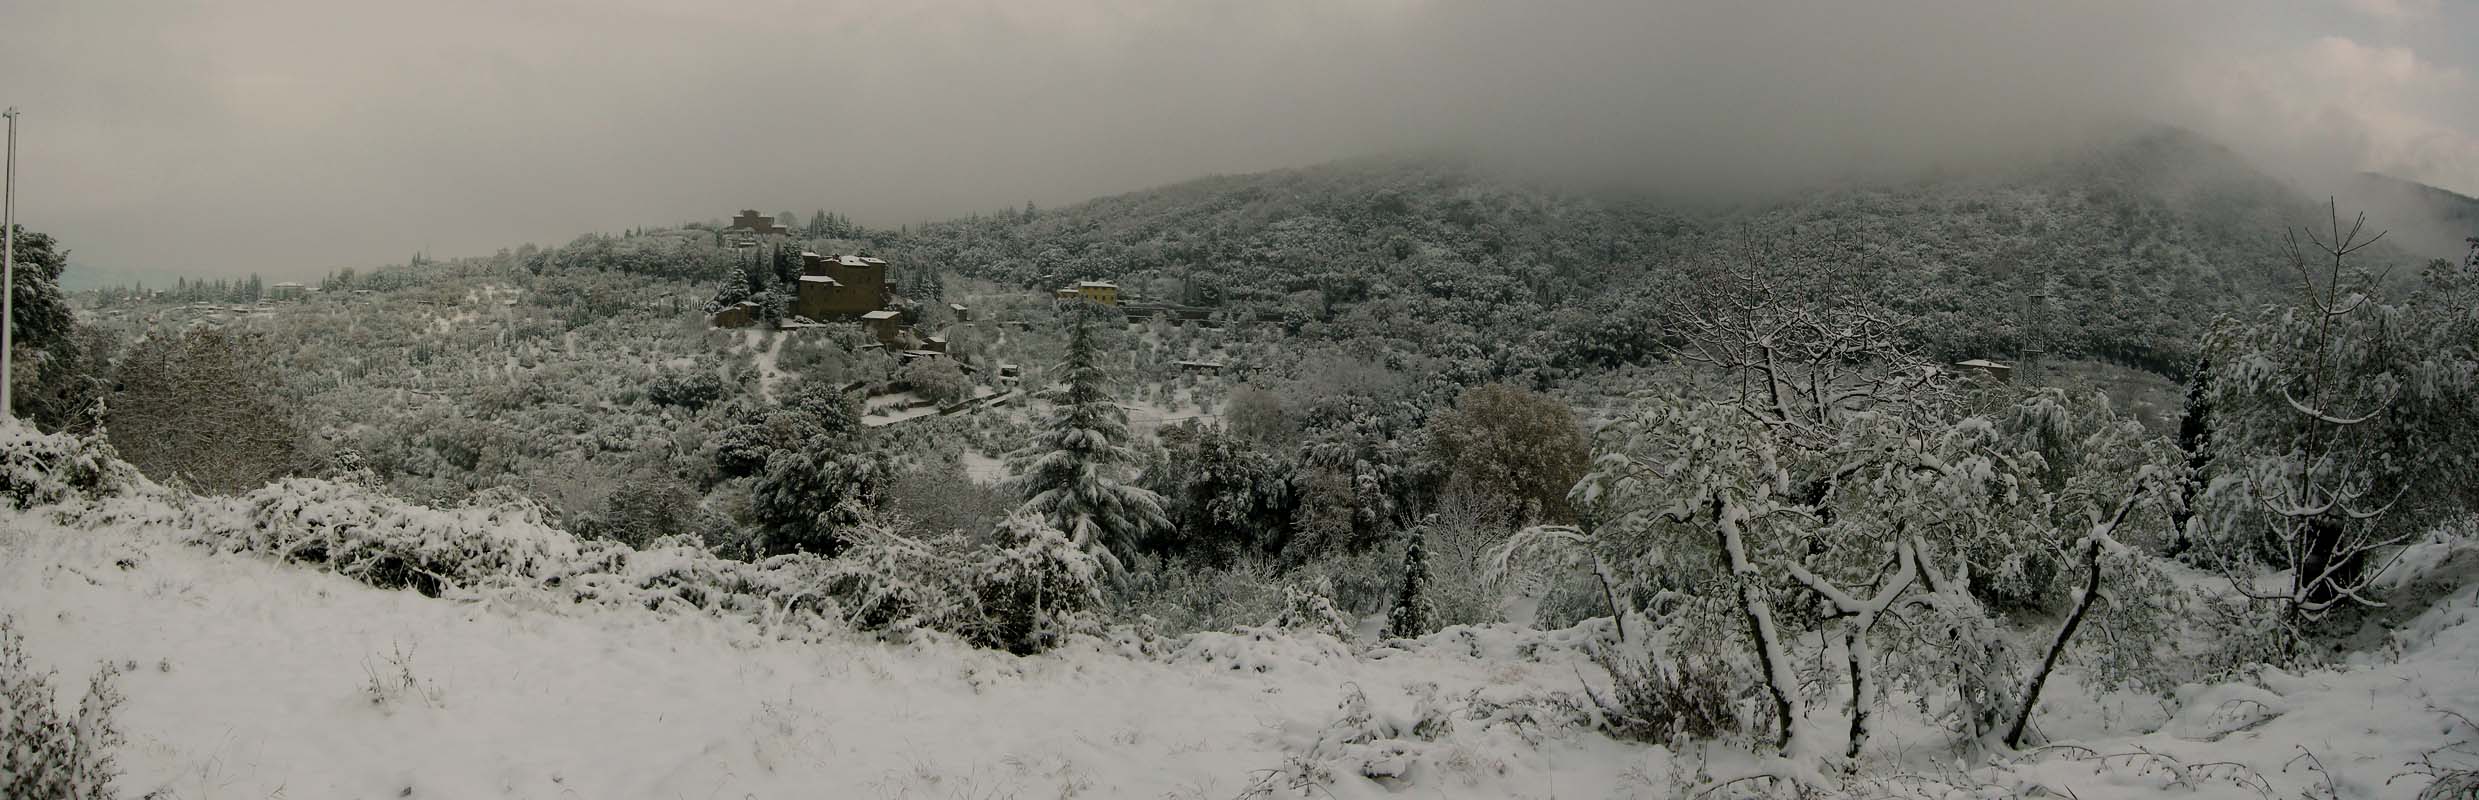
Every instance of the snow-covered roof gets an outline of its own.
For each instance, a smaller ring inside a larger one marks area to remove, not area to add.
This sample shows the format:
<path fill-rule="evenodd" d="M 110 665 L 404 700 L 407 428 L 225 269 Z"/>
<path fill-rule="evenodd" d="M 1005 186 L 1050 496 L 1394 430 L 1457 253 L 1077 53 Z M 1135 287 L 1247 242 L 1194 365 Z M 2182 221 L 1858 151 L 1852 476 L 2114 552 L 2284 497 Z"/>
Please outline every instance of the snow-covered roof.
<path fill-rule="evenodd" d="M 968 307 L 962 304 L 956 303 L 950 303 L 949 305 L 950 309 L 958 312 L 967 311 Z"/>
<path fill-rule="evenodd" d="M 833 277 L 821 275 L 804 275 L 798 279 L 803 282 L 809 282 L 822 283 L 828 285 L 840 285 L 840 282 Z"/>
<path fill-rule="evenodd" d="M 1107 288 L 1114 289 L 1118 288 L 1114 283 L 1099 281 L 1084 281 L 1077 285 L 1082 288 Z"/>
<path fill-rule="evenodd" d="M 1958 366 L 1980 368 L 1987 368 L 2010 369 L 2010 365 L 1989 361 L 1982 359 L 1972 359 L 1955 363 Z"/>
<path fill-rule="evenodd" d="M 866 320 L 877 320 L 892 319 L 898 317 L 898 312 L 890 310 L 879 310 L 866 313 L 861 317 Z"/>

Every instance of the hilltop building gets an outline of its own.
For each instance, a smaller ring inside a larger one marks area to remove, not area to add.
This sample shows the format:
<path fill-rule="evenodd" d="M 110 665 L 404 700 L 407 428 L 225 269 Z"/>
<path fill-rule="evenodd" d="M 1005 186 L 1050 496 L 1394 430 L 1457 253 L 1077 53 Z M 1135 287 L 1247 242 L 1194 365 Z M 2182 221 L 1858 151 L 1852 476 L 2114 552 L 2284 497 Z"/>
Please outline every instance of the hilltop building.
<path fill-rule="evenodd" d="M 789 235 L 789 229 L 785 225 L 777 223 L 771 215 L 762 214 L 753 209 L 744 209 L 735 217 L 727 231 L 741 231 L 761 235 Z"/>

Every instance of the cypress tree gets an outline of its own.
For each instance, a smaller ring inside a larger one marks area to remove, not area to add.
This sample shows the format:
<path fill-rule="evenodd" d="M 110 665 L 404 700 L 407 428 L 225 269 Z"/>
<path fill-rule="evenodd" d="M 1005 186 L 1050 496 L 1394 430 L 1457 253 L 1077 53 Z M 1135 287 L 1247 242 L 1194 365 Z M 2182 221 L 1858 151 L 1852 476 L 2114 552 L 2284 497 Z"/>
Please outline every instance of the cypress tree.
<path fill-rule="evenodd" d="M 2195 515 L 2194 505 L 2201 492 L 2205 472 L 2210 462 L 2209 447 L 2211 432 L 2212 403 L 2208 392 L 2212 365 L 2209 355 L 2200 360 L 2189 380 L 2177 439 L 2178 445 L 2186 457 L 2184 471 L 2180 485 L 2180 502 L 2171 509 L 2174 539 L 2168 554 L 2174 556 L 2188 550 L 2193 544 L 2187 532 L 2187 524 Z"/>
<path fill-rule="evenodd" d="M 1389 614 L 1385 634 L 1388 638 L 1414 638 L 1436 631 L 1439 616 L 1429 588 L 1431 578 L 1425 555 L 1426 527 L 1414 528 L 1405 559 L 1404 576 L 1397 600 Z"/>

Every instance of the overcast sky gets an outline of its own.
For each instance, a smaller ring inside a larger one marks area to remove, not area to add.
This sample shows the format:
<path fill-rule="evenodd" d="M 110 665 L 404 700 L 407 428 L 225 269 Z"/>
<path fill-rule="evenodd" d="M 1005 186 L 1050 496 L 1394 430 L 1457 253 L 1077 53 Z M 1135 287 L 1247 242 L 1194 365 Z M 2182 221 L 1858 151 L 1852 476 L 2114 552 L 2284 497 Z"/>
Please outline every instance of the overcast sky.
<path fill-rule="evenodd" d="M 26 1 L 0 8 L 0 102 L 22 107 L 20 222 L 64 237 L 88 276 L 262 274 L 273 280 L 401 260 L 419 249 L 444 257 L 639 225 L 721 217 L 741 208 L 841 211 L 864 223 L 890 226 L 1033 202 L 1055 205 L 1205 174 L 1245 172 L 1405 150 L 1463 152 L 1513 165 L 1685 193 L 1775 191 L 1827 181 L 2035 156 L 2093 134 L 2149 121 L 2185 125 L 2301 173 L 2369 168 L 2479 195 L 2479 1 L 2407 0 L 1990 3 L 1887 0 L 1866 3 L 1486 2 L 1459 0 L 1167 3 L 1106 0 L 690 3 L 667 0 L 426 0 Z"/>

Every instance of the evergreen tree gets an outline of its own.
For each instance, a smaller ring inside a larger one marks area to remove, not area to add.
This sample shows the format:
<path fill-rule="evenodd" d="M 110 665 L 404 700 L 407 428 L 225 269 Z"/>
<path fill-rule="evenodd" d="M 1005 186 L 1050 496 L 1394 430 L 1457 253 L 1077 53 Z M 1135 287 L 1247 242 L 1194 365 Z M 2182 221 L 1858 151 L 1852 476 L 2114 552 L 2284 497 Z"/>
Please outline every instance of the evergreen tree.
<path fill-rule="evenodd" d="M 2180 484 L 2180 501 L 2171 511 L 2174 540 L 2170 550 L 2171 555 L 2182 553 L 2193 544 L 2187 530 L 2188 521 L 2195 516 L 2194 506 L 2203 487 L 2204 475 L 2211 459 L 2208 451 L 2212 409 L 2209 382 L 2213 369 L 2208 354 L 2197 366 L 2189 381 L 2178 433 L 2178 446 L 2185 455 L 2185 473 Z"/>
<path fill-rule="evenodd" d="M 48 234 L 26 231 L 22 225 L 17 227 L 14 283 L 12 287 L 12 319 L 14 342 L 17 347 L 48 351 L 66 343 L 73 328 L 72 314 L 58 283 L 66 265 L 66 251 L 56 249 L 56 241 Z"/>
<path fill-rule="evenodd" d="M 1385 634 L 1389 638 L 1414 638 L 1436 631 L 1438 614 L 1429 586 L 1431 578 L 1425 555 L 1426 525 L 1414 529 L 1405 558 L 1405 571 L 1401 589 L 1396 602 L 1389 614 Z"/>
<path fill-rule="evenodd" d="M 752 515 L 761 526 L 755 548 L 762 557 L 802 551 L 834 556 L 848 543 L 845 535 L 878 501 L 879 489 L 885 481 L 880 462 L 862 450 L 860 411 L 853 399 L 839 393 L 807 393 L 758 422 L 737 427 L 726 437 L 735 444 L 732 457 L 743 462 L 755 457 L 762 460 L 752 488 Z"/>
<path fill-rule="evenodd" d="M 1046 394 L 1052 406 L 1030 443 L 1009 457 L 1016 474 L 1004 487 L 1024 499 L 1020 510 L 1042 515 L 1080 547 L 1093 554 L 1114 574 L 1124 574 L 1124 560 L 1147 533 L 1169 527 L 1158 496 L 1126 480 L 1137 456 L 1124 442 L 1130 437 L 1124 410 L 1112 401 L 1099 331 L 1116 320 L 1117 311 L 1094 303 L 1069 302 L 1063 310 L 1070 326 L 1067 354 L 1059 369 L 1064 382 Z"/>
<path fill-rule="evenodd" d="M 795 284 L 801 275 L 804 265 L 801 255 L 803 251 L 798 245 L 787 243 L 775 247 L 772 268 L 777 283 L 787 286 Z"/>
<path fill-rule="evenodd" d="M 733 306 L 750 298 L 749 291 L 750 281 L 741 268 L 735 266 L 719 287 L 718 291 L 709 304 L 709 313 Z"/>
<path fill-rule="evenodd" d="M 763 296 L 773 286 L 771 266 L 762 262 L 758 256 L 756 248 L 751 248 L 752 255 L 747 266 L 740 273 L 745 280 L 748 296 L 753 298 Z"/>
<path fill-rule="evenodd" d="M 827 213 L 822 209 L 816 211 L 811 217 L 806 229 L 806 235 L 813 238 L 828 238 L 832 230 Z"/>

